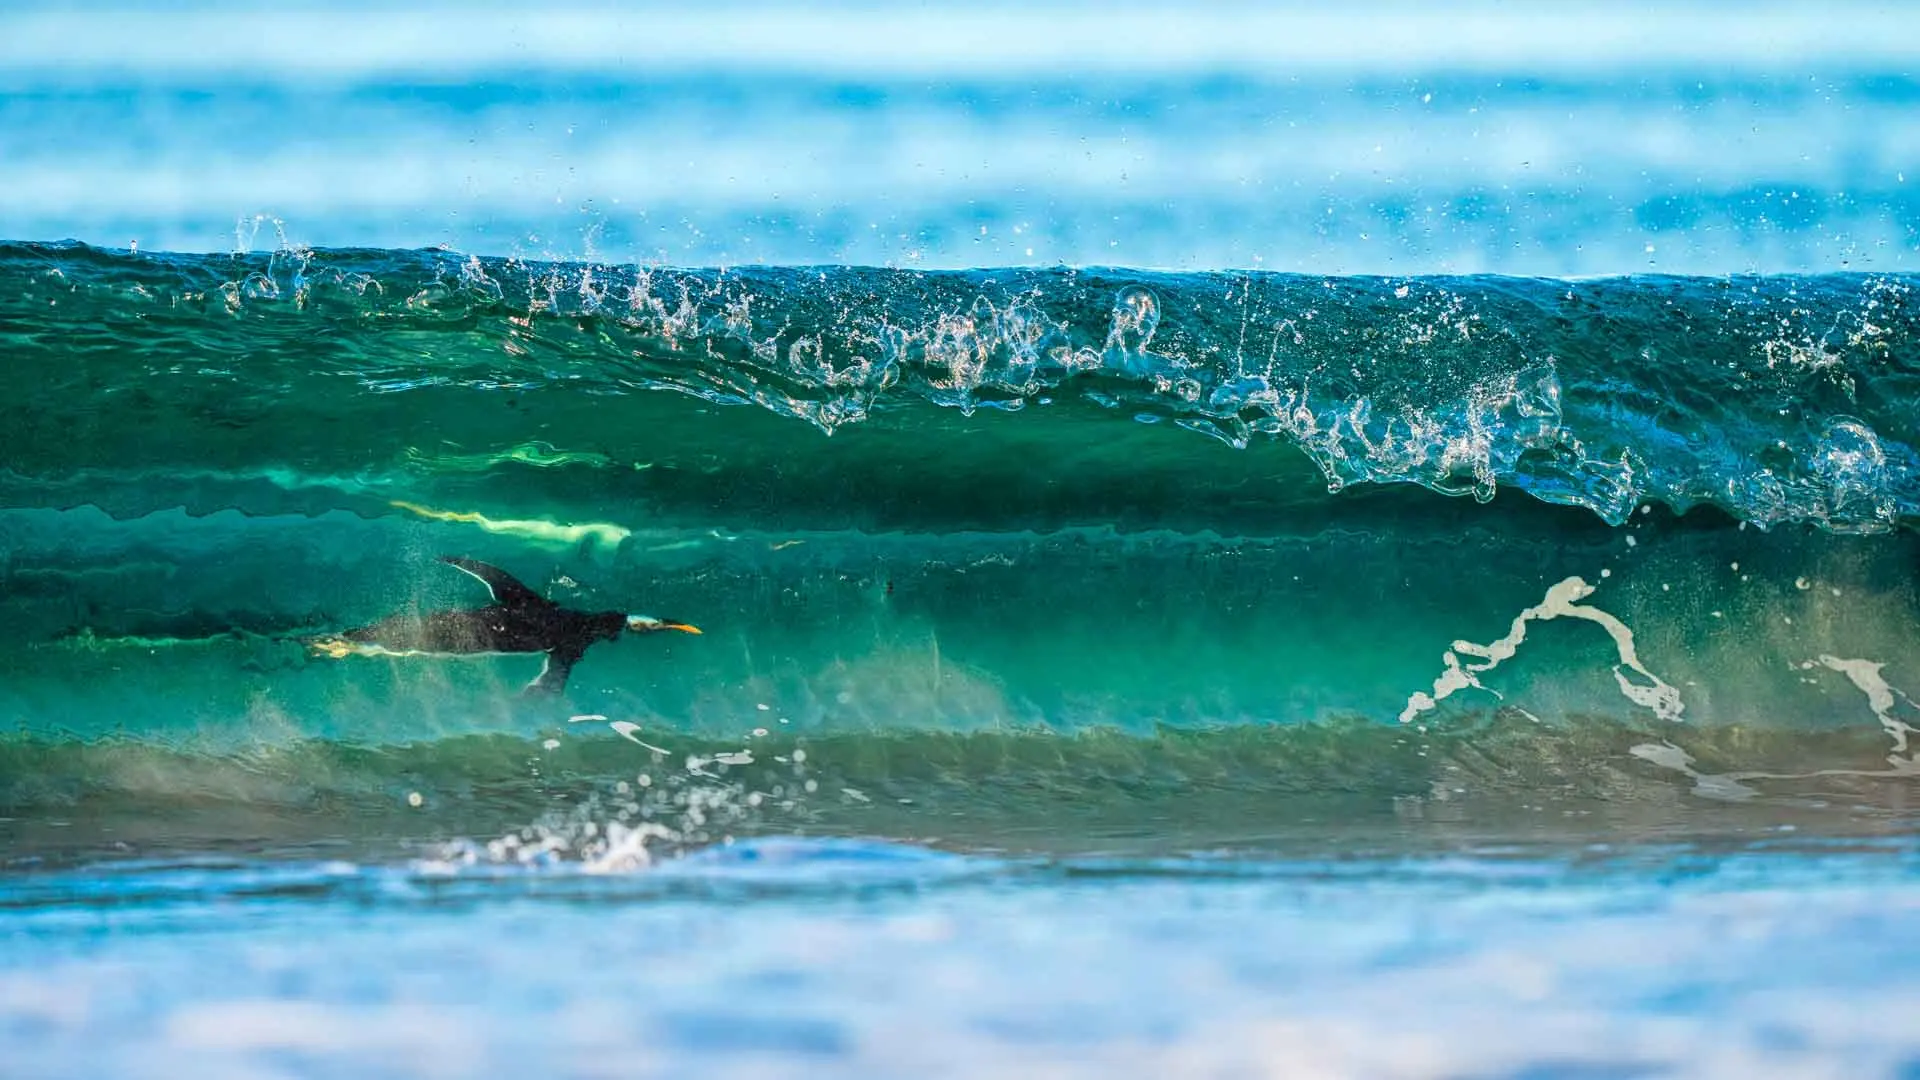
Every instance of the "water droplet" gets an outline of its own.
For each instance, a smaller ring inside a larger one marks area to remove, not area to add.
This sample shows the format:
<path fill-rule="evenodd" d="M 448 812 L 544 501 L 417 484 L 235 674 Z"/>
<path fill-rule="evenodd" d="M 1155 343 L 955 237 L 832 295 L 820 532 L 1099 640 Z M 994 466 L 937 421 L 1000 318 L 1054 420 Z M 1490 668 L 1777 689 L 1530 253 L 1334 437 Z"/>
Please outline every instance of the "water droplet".
<path fill-rule="evenodd" d="M 1117 355 L 1122 367 L 1130 370 L 1141 361 L 1156 330 L 1160 316 L 1158 300 L 1152 291 L 1142 286 L 1130 286 L 1117 293 L 1113 309 L 1112 323 L 1106 344 L 1109 352 Z"/>

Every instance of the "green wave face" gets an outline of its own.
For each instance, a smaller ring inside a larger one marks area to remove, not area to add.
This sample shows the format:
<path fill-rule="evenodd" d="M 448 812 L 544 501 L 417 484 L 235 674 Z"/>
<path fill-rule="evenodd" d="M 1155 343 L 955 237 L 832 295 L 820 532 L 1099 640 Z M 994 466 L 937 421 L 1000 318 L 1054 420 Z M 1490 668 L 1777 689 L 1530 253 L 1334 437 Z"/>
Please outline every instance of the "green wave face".
<path fill-rule="evenodd" d="M 860 524 L 1005 526 L 1023 517 L 1162 524 L 1185 515 L 1226 533 L 1271 526 L 1275 510 L 1359 485 L 1408 483 L 1485 500 L 1508 488 L 1620 523 L 1640 504 L 1711 505 L 1758 525 L 1803 522 L 1840 532 L 1883 532 L 1913 514 L 1917 321 L 1910 275 L 1604 279 L 1332 278 L 1240 273 L 1171 274 L 1110 269 L 919 272 L 848 267 L 681 270 L 484 260 L 438 252 L 284 251 L 268 257 L 136 256 L 68 246 L 0 246 L 0 301 L 15 382 L 4 405 L 10 501 L 100 501 L 119 512 L 193 504 L 310 510 L 340 499 L 396 499 L 463 510 L 490 494 L 504 517 L 560 502 L 581 521 L 613 501 L 641 502 L 651 516 L 796 513 Z M 1251 454 L 1150 436 L 1125 419 L 1191 430 Z M 806 427 L 856 438 L 857 449 L 824 455 Z M 1017 423 L 992 423 L 982 412 L 1022 412 Z"/>
<path fill-rule="evenodd" d="M 268 259 L 136 257 L 75 247 L 0 247 L 0 331 L 9 381 L 0 416 L 0 808 L 20 841 L 53 852 L 138 834 L 155 843 L 350 836 L 367 844 L 509 834 L 535 821 L 576 845 L 607 842 L 596 821 L 655 822 L 689 843 L 736 833 L 822 828 L 998 845 L 1249 842 L 1309 834 L 1306 823 L 1553 833 L 1598 823 L 1655 834 L 1793 820 L 1840 831 L 1898 827 L 1914 758 L 1913 429 L 1919 334 L 1904 278 L 1615 279 L 1342 279 L 1061 270 L 931 274 L 846 268 L 686 271 L 483 262 L 432 252 L 287 252 Z M 634 636 L 591 647 L 560 697 L 523 697 L 539 656 L 317 658 L 301 641 L 402 614 L 483 605 L 485 590 L 435 559 L 453 553 L 498 564 L 563 606 L 681 618 L 704 634 Z"/>

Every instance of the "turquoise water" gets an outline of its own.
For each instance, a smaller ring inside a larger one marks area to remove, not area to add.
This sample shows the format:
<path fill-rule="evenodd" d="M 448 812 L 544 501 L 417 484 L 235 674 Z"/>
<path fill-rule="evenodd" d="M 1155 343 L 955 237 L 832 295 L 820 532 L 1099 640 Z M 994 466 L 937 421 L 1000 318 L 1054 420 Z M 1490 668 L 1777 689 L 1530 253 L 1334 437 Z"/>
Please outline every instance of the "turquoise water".
<path fill-rule="evenodd" d="M 0 977 L 13 1070 L 62 1075 L 78 1060 L 110 1074 L 460 1075 L 504 1069 L 559 1075 L 959 1075 L 1044 1071 L 1051 1075 L 1904 1075 L 1918 1048 L 1896 1010 L 1914 994 L 1910 924 L 1916 902 L 1911 847 L 1535 857 L 1479 854 L 1357 864 L 1202 859 L 1035 861 L 938 854 L 868 842 L 788 841 L 710 850 L 644 874 L 511 873 L 484 877 L 312 862 L 245 871 L 229 864 L 136 866 L 37 881 L 9 908 L 10 940 Z"/>
<path fill-rule="evenodd" d="M 1365 1075 L 1369 1076 L 1908 1075 L 1920 1051 L 1893 1018 L 1915 992 L 1901 926 L 1913 904 L 1920 402 L 1911 20 L 1775 6 L 1733 25 L 1709 4 L 1627 15 L 1587 6 L 1363 19 L 1294 9 L 919 11 L 508 12 L 505 8 L 254 12 L 192 6 L 107 19 L 52 6 L 0 14 L 0 665 L 0 1038 L 7 1075 Z M 539 656 L 318 656 L 307 641 L 392 616 L 486 603 L 446 554 L 493 562 L 561 605 L 683 618 L 704 630 L 593 645 L 560 695 L 523 696 Z"/>

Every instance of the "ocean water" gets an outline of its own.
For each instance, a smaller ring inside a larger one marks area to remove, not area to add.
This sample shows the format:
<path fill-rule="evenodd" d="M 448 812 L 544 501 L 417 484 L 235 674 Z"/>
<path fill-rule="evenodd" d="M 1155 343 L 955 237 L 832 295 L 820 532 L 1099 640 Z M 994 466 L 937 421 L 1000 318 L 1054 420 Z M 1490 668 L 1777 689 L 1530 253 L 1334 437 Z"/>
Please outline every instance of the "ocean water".
<path fill-rule="evenodd" d="M 1920 905 L 1920 663 L 1920 427 L 1920 21 L 1886 5 L 1416 7 L 1124 6 L 572 8 L 168 5 L 120 12 L 35 4 L 0 11 L 0 1076 L 1912 1076 L 1920 1067 L 1911 918 Z M 486 603 L 443 555 L 493 562 L 563 606 L 671 616 L 703 629 L 593 645 L 560 695 L 524 695 L 539 656 L 316 656 L 308 640 L 389 617 Z"/>

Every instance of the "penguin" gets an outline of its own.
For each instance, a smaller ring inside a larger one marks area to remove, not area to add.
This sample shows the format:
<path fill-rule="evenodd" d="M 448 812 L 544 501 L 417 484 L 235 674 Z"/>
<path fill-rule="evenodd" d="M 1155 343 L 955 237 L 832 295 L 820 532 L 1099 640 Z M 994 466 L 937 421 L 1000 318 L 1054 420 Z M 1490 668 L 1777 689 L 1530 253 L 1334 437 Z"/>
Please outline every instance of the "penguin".
<path fill-rule="evenodd" d="M 572 668 L 592 643 L 618 638 L 623 632 L 646 633 L 671 630 L 700 635 L 698 627 L 674 620 L 615 612 L 583 612 L 562 607 L 544 598 L 505 571 L 488 564 L 459 556 L 441 556 L 439 560 L 477 579 L 488 588 L 494 603 L 480 608 L 397 615 L 365 627 L 306 640 L 313 655 L 339 659 L 349 655 L 426 656 L 545 653 L 545 663 L 539 676 L 525 688 L 528 694 L 556 693 L 564 688 Z"/>

